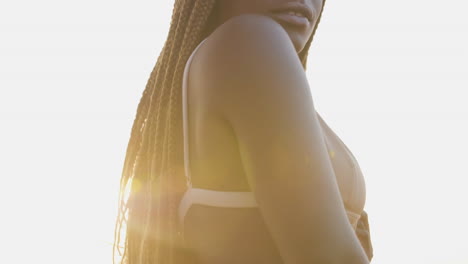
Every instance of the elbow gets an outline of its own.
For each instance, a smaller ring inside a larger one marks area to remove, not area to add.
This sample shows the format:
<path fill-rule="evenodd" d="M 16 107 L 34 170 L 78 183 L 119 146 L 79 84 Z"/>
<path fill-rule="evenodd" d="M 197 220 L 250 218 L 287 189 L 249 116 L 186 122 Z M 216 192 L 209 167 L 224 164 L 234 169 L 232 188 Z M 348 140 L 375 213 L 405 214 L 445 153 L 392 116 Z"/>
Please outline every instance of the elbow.
<path fill-rule="evenodd" d="M 327 255 L 328 256 L 323 256 L 312 263 L 336 264 L 369 264 L 370 262 L 364 250 L 360 247 L 347 247 L 347 249 L 340 249 L 342 250 L 334 249 L 335 252 Z"/>
<path fill-rule="evenodd" d="M 361 251 L 357 250 L 341 251 L 335 248 L 334 253 L 320 255 L 322 254 L 312 253 L 313 256 L 310 255 L 305 257 L 295 258 L 297 257 L 289 258 L 283 256 L 283 262 L 286 264 L 309 263 L 332 264 L 370 264 L 370 261 L 364 251 L 362 249 Z"/>
<path fill-rule="evenodd" d="M 334 260 L 329 263 L 336 264 L 368 264 L 371 262 L 362 248 L 356 248 L 349 253 L 338 257 L 338 259 L 332 259 Z"/>
<path fill-rule="evenodd" d="M 365 254 L 355 254 L 349 258 L 349 260 L 344 261 L 339 264 L 345 264 L 343 263 L 352 264 L 369 264 L 370 262 L 368 258 Z"/>

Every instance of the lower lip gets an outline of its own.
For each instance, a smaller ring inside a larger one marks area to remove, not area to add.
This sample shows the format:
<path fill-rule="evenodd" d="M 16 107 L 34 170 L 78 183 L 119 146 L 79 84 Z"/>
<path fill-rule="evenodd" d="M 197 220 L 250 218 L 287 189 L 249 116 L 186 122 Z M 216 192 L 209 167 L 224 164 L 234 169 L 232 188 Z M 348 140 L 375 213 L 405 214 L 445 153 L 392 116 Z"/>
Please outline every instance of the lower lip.
<path fill-rule="evenodd" d="M 272 13 L 273 16 L 278 19 L 282 21 L 296 26 L 303 27 L 307 27 L 311 24 L 310 23 L 307 18 L 290 14 L 286 13 Z"/>

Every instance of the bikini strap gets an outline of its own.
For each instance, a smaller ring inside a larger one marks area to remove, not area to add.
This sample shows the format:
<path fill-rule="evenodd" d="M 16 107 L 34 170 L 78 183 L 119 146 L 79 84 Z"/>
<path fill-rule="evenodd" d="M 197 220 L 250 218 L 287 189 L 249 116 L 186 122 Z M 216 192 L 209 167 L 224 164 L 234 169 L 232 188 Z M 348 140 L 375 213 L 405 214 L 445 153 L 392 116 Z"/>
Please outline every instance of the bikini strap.
<path fill-rule="evenodd" d="M 183 75 L 182 94 L 182 104 L 183 122 L 184 154 L 184 165 L 186 180 L 187 187 L 190 188 L 192 187 L 191 174 L 189 162 L 189 149 L 188 136 L 189 138 L 188 129 L 188 120 L 187 93 L 188 79 L 189 69 L 194 55 L 199 48 L 206 39 L 201 41 L 191 54 L 185 66 Z"/>

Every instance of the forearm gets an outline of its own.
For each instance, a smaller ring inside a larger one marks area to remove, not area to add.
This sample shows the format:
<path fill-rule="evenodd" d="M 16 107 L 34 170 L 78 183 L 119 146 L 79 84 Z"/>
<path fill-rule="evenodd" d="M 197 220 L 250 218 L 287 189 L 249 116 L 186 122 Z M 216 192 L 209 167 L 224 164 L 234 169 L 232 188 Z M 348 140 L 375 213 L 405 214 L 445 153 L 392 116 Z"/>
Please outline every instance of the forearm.
<path fill-rule="evenodd" d="M 307 185 L 307 181 L 299 181 L 306 178 L 298 177 L 296 181 L 281 182 L 281 180 L 276 181 L 262 182 L 258 184 L 256 192 L 260 208 L 270 232 L 276 243 L 285 264 L 314 263 L 347 264 L 369 264 L 369 261 L 353 229 L 349 223 L 344 210 L 333 210 L 331 204 L 318 203 L 311 207 L 311 201 L 319 200 L 313 197 L 303 198 L 298 193 L 311 195 L 315 194 L 308 191 L 313 188 Z M 327 199 L 327 203 L 331 203 L 331 199 Z"/>

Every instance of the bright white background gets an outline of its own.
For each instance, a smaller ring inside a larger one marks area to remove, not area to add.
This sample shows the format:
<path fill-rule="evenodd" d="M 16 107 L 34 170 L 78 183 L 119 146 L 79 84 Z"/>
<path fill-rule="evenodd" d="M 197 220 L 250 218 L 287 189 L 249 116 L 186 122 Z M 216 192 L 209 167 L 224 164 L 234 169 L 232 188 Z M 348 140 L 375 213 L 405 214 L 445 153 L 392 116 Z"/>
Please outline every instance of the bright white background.
<path fill-rule="evenodd" d="M 111 263 L 111 247 L 117 201 L 118 184 L 130 131 L 141 94 L 166 37 L 172 9 L 172 1 L 105 1 L 1 1 L 0 6 L 0 252 L 2 263 Z M 467 162 L 468 109 L 466 91 L 468 87 L 468 19 L 464 18 L 468 5 L 462 0 L 435 1 L 431 0 L 360 1 L 328 0 L 310 53 L 308 75 L 317 110 L 355 154 L 366 177 L 367 193 L 366 211 L 368 211 L 376 264 L 468 264 Z"/>

